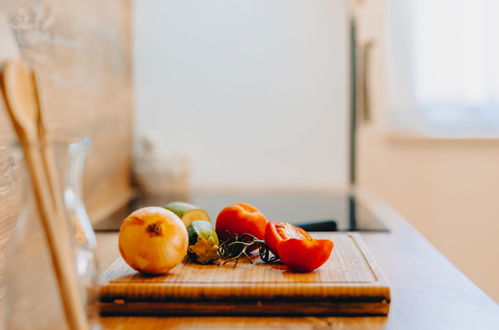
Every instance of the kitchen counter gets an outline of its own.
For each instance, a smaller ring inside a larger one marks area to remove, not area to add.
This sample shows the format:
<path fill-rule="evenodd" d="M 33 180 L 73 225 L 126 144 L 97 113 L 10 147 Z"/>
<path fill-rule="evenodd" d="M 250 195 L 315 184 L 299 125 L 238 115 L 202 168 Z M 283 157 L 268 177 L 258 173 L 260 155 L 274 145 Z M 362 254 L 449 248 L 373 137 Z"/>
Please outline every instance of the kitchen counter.
<path fill-rule="evenodd" d="M 163 329 L 167 328 L 212 329 L 282 329 L 286 328 L 315 329 L 337 328 L 346 329 L 499 329 L 499 306 L 459 271 L 437 250 L 399 215 L 365 191 L 357 191 L 356 195 L 389 228 L 391 232 L 366 232 L 361 234 L 372 254 L 390 282 L 392 299 L 389 316 L 385 317 L 139 317 L 135 316 L 125 317 L 100 317 L 103 329 Z M 117 233 L 99 233 L 97 237 L 99 242 L 99 257 L 103 270 L 118 257 L 117 240 Z"/>

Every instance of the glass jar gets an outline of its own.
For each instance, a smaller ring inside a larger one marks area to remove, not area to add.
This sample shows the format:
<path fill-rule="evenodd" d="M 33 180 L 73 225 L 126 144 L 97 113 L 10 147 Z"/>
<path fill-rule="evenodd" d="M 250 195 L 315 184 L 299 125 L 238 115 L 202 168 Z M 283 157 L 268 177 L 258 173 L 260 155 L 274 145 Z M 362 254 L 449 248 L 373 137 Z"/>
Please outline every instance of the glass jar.
<path fill-rule="evenodd" d="M 21 201 L 16 224 L 7 244 L 7 253 L 5 261 L 7 292 L 6 298 L 7 302 L 7 329 L 44 329 L 67 328 L 56 279 L 51 260 L 51 256 L 32 193 L 31 187 L 22 162 L 22 153 L 19 147 L 13 147 L 11 158 L 13 187 L 19 190 Z M 91 325 L 97 324 L 96 289 L 98 270 L 95 257 L 96 239 L 82 199 L 81 181 L 85 158 L 90 143 L 87 138 L 59 137 L 50 140 L 55 160 L 60 186 L 58 190 L 64 202 L 66 218 L 68 222 L 74 255 L 74 266 L 78 274 L 82 303 L 86 310 Z"/>
<path fill-rule="evenodd" d="M 94 290 L 97 284 L 98 269 L 95 257 L 95 250 L 97 243 L 95 234 L 90 220 L 83 202 L 82 189 L 82 177 L 86 157 L 90 143 L 89 138 L 68 137 L 54 139 L 53 144 L 54 152 L 57 157 L 56 162 L 60 178 L 61 190 L 65 206 L 66 216 L 69 222 L 75 250 L 75 258 L 77 270 L 81 285 L 82 295 L 85 300 L 94 302 L 96 298 Z"/>

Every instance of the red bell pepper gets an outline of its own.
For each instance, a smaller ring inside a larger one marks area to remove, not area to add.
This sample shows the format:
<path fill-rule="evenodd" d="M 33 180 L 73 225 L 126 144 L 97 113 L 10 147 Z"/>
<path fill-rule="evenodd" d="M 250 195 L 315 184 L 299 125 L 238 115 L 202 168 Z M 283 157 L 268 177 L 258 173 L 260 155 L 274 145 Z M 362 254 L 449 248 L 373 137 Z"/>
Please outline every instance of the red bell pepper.
<path fill-rule="evenodd" d="M 309 272 L 318 268 L 328 260 L 334 246 L 333 242 L 329 240 L 320 240 L 314 239 L 303 229 L 288 223 L 271 221 L 267 225 L 265 233 L 265 242 L 274 255 L 278 256 L 284 264 L 294 271 L 303 272 Z"/>

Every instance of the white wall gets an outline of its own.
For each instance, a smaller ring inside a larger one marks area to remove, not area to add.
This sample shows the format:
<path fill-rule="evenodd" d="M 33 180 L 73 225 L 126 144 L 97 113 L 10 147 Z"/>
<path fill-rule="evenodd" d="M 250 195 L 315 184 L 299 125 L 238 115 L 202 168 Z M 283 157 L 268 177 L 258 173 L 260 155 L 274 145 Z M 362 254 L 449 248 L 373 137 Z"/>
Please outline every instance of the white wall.
<path fill-rule="evenodd" d="M 347 105 L 348 101 L 347 18 L 346 0 L 168 0 L 140 0 L 135 2 L 135 39 L 136 129 L 138 135 L 153 129 L 161 130 L 165 145 L 165 153 L 180 151 L 186 152 L 192 161 L 192 183 L 194 187 L 229 188 L 320 188 L 347 184 Z"/>

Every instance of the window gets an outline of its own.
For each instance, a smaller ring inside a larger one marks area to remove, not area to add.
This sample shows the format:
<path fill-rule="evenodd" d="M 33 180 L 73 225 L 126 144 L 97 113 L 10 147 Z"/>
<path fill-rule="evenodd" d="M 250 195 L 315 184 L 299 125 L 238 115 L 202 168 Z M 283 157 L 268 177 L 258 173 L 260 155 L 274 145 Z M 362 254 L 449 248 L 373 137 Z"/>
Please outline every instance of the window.
<path fill-rule="evenodd" d="M 499 135 L 499 0 L 391 0 L 389 8 L 388 41 L 388 53 L 389 109 L 393 127 L 398 129 L 458 136 Z"/>

